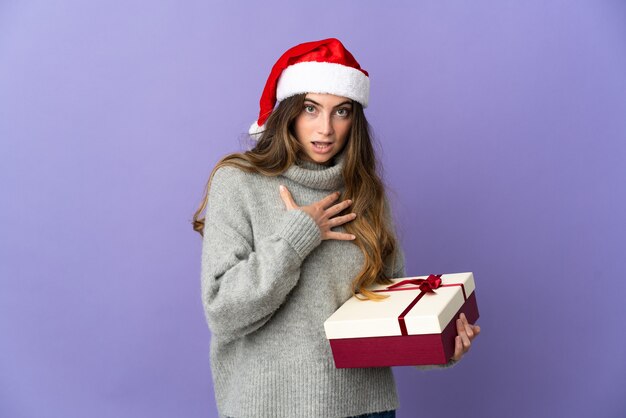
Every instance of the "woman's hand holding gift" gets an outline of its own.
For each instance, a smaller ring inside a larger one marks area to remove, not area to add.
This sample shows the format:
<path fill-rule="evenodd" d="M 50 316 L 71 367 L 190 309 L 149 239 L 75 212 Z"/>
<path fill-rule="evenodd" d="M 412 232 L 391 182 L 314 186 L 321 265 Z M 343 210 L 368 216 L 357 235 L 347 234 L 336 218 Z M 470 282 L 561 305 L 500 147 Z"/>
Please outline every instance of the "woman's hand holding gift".
<path fill-rule="evenodd" d="M 464 313 L 460 313 L 460 318 L 456 320 L 457 330 L 458 335 L 455 338 L 455 351 L 452 359 L 455 361 L 459 361 L 470 348 L 472 342 L 481 331 L 479 325 L 470 325 Z"/>

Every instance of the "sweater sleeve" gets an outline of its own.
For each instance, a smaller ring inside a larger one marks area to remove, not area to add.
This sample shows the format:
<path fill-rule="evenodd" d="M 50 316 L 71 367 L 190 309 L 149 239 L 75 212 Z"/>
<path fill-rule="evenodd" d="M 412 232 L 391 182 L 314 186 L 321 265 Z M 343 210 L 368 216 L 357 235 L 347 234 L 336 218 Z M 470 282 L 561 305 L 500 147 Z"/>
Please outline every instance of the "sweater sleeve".
<path fill-rule="evenodd" d="M 202 300 L 207 322 L 214 336 L 223 340 L 234 340 L 255 331 L 264 325 L 285 300 L 288 294 L 298 281 L 302 262 L 309 253 L 321 243 L 321 232 L 313 219 L 301 210 L 284 210 L 274 233 L 262 240 L 254 241 L 246 200 L 241 189 L 241 182 L 246 181 L 245 174 L 233 167 L 219 168 L 213 178 L 209 194 L 209 202 L 206 214 L 202 250 L 201 281 Z"/>
<path fill-rule="evenodd" d="M 399 240 L 396 252 L 395 259 L 392 266 L 391 272 L 391 278 L 399 278 L 406 277 L 405 260 L 404 252 L 401 246 Z"/>
<path fill-rule="evenodd" d="M 397 242 L 395 257 L 392 257 L 385 265 L 385 271 L 388 276 L 392 278 L 397 278 L 406 277 L 405 262 L 405 256 L 397 233 L 397 229 L 394 221 L 390 203 L 387 197 L 385 195 L 384 205 L 384 209 L 387 222 L 396 239 L 396 244 Z"/>
<path fill-rule="evenodd" d="M 427 370 L 434 370 L 453 367 L 458 362 L 452 359 L 450 359 L 446 364 L 436 365 L 426 365 L 414 366 L 416 369 L 424 371 Z"/>

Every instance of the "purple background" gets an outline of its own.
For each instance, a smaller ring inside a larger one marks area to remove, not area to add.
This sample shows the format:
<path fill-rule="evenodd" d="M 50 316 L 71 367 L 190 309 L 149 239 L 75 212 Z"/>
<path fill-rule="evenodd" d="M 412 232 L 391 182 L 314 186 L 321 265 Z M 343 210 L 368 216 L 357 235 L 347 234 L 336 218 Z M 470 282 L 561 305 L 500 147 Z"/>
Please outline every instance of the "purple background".
<path fill-rule="evenodd" d="M 400 395 L 400 417 L 616 417 L 626 414 L 625 264 L 626 50 L 626 3 L 620 1 L 322 2 L 130 1 L 2 1 L 0 5 L 0 279 L 0 417 L 216 417 L 208 357 L 209 336 L 200 301 L 200 237 L 189 226 L 212 166 L 225 153 L 241 149 L 247 128 L 257 115 L 259 97 L 271 66 L 282 52 L 296 43 L 337 36 L 371 74 L 371 103 L 366 113 L 376 133 L 408 263 L 407 274 L 474 271 L 483 332 L 464 361 L 449 371 L 420 372 L 410 368 L 395 368 Z"/>

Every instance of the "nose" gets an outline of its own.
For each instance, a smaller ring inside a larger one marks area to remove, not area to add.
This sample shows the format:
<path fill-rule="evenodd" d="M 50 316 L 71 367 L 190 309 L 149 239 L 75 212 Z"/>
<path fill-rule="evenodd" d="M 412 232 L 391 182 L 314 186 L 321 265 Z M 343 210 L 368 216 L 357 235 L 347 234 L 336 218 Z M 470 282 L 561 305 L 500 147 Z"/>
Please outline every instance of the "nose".
<path fill-rule="evenodd" d="M 321 116 L 319 119 L 318 129 L 318 133 L 325 136 L 329 136 L 333 134 L 334 133 L 334 129 L 332 121 L 332 115 L 328 114 L 328 115 Z"/>

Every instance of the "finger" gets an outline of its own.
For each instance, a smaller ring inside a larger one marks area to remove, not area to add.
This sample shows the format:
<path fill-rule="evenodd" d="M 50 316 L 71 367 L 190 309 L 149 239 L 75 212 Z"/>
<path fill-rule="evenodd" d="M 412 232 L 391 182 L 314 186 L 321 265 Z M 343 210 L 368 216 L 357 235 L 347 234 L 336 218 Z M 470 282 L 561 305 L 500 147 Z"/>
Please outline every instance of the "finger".
<path fill-rule="evenodd" d="M 280 191 L 280 195 L 283 201 L 288 209 L 294 209 L 298 207 L 292 197 L 290 192 L 289 191 L 285 186 L 281 185 L 279 187 Z"/>
<path fill-rule="evenodd" d="M 460 336 L 456 336 L 455 339 L 455 349 L 453 357 L 453 359 L 457 361 L 460 360 L 463 354 L 463 348 Z"/>
<path fill-rule="evenodd" d="M 356 213 L 352 213 L 350 214 L 333 218 L 328 221 L 328 223 L 331 228 L 334 227 L 344 224 L 356 218 Z"/>
<path fill-rule="evenodd" d="M 463 344 L 464 350 L 466 351 L 470 348 L 471 342 L 465 331 L 465 327 L 461 318 L 457 319 L 457 326 L 458 336 L 460 336 Z"/>
<path fill-rule="evenodd" d="M 327 209 L 325 212 L 329 218 L 334 216 L 339 213 L 352 204 L 352 200 L 348 199 L 336 204 L 333 206 Z"/>
<path fill-rule="evenodd" d="M 480 326 L 476 325 L 474 325 L 473 328 L 474 334 L 475 336 L 479 334 L 481 330 Z"/>
<path fill-rule="evenodd" d="M 466 333 L 470 339 L 470 342 L 473 337 L 474 337 L 473 326 L 469 323 L 465 314 L 461 312 L 460 317 L 460 318 L 463 322 L 464 327 Z"/>
<path fill-rule="evenodd" d="M 474 331 L 472 326 L 466 319 L 463 323 L 463 327 L 465 328 L 465 332 L 471 341 L 474 336 Z"/>
<path fill-rule="evenodd" d="M 324 234 L 323 235 L 322 239 L 348 240 L 353 240 L 356 238 L 354 235 L 345 233 L 341 233 L 332 231 L 329 231 Z"/>
<path fill-rule="evenodd" d="M 338 199 L 341 193 L 337 191 L 327 196 L 318 202 L 321 206 L 324 209 L 334 202 L 334 201 Z"/>

